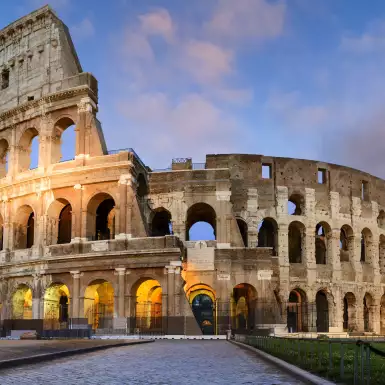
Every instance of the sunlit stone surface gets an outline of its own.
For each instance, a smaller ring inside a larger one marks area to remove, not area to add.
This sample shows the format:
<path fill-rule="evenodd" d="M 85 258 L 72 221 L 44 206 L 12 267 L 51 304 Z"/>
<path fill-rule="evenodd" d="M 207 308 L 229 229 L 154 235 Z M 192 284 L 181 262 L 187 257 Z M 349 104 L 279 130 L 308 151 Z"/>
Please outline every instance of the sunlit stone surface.
<path fill-rule="evenodd" d="M 86 384 L 108 384 L 112 385 L 131 384 L 231 384 L 288 385 L 295 384 L 301 385 L 301 382 L 274 367 L 258 359 L 255 355 L 224 341 L 158 341 L 154 343 L 113 349 L 54 361 L 50 363 L 31 365 L 1 372 L 0 381 L 1 385 L 16 384 L 73 384 L 77 383 Z"/>

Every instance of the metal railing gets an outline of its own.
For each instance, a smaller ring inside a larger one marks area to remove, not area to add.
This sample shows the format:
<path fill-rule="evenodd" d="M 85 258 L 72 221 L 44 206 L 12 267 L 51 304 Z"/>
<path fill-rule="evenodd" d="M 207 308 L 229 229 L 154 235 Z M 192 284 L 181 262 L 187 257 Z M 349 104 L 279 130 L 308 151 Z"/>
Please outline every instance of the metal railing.
<path fill-rule="evenodd" d="M 147 168 L 139 156 L 135 151 L 133 148 L 124 148 L 122 149 L 108 150 L 107 153 L 109 155 L 113 155 L 117 154 L 121 152 L 129 152 L 133 153 L 135 157 L 140 164 L 144 169 L 148 169 Z"/>
<path fill-rule="evenodd" d="M 365 342 L 361 340 L 331 339 L 302 339 L 240 335 L 236 335 L 235 340 L 254 347 L 313 373 L 334 381 L 355 385 L 384 385 L 383 371 L 385 368 L 385 340 L 374 342 Z"/>

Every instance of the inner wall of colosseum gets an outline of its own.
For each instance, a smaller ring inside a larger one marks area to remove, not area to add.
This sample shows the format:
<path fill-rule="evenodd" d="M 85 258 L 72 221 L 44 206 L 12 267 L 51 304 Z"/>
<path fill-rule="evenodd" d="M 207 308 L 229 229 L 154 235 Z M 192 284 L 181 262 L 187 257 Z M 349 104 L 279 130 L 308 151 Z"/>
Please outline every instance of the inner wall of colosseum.
<path fill-rule="evenodd" d="M 171 334 L 215 334 L 233 330 L 282 334 L 294 332 L 344 334 L 352 332 L 385 333 L 385 181 L 357 170 L 316 161 L 239 154 L 207 155 L 204 164 L 193 163 L 190 158 L 173 160 L 170 169 L 154 170 L 144 165 L 133 149 L 107 151 L 98 115 L 97 81 L 90 73 L 83 73 L 67 29 L 49 7 L 44 7 L 0 31 L 0 194 L 0 317 L 4 335 L 15 329 L 58 330 L 63 328 L 152 332 Z M 62 137 L 69 128 L 74 130 L 73 159 L 64 159 Z M 202 239 L 195 239 L 192 230 L 196 224 L 203 224 L 209 229 Z M 43 73 L 43 63 L 54 75 Z M 31 42 L 26 50 L 25 39 Z"/>

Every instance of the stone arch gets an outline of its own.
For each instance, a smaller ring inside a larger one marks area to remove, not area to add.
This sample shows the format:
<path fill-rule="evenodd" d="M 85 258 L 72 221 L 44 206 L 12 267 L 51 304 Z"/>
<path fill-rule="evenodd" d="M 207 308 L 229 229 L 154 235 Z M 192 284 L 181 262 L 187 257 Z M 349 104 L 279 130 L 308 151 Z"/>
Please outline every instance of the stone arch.
<path fill-rule="evenodd" d="M 72 234 L 72 207 L 70 203 L 67 199 L 59 198 L 52 202 L 47 211 L 47 216 L 48 220 L 47 227 L 47 245 L 58 244 L 63 244 L 71 242 Z"/>
<path fill-rule="evenodd" d="M 347 292 L 344 297 L 343 302 L 343 327 L 344 331 L 350 332 L 358 330 L 357 329 L 357 318 L 356 320 L 357 314 L 357 306 L 356 299 L 355 295 L 351 292 Z"/>
<path fill-rule="evenodd" d="M 353 261 L 354 257 L 354 234 L 353 229 L 348 225 L 346 224 L 341 227 L 340 232 L 340 261 L 343 262 Z"/>
<path fill-rule="evenodd" d="M 290 291 L 288 300 L 287 311 L 287 327 L 289 333 L 294 332 L 308 332 L 308 305 L 306 292 L 300 288 L 297 287 Z"/>
<path fill-rule="evenodd" d="M 304 198 L 302 194 L 298 193 L 292 193 L 289 198 L 288 201 L 288 214 L 291 215 L 303 215 L 304 211 Z"/>
<path fill-rule="evenodd" d="M 316 264 L 325 264 L 329 263 L 328 258 L 331 253 L 331 246 L 329 240 L 331 233 L 331 228 L 328 223 L 324 222 L 320 222 L 316 225 L 315 234 L 315 254 Z"/>
<path fill-rule="evenodd" d="M 232 309 L 233 329 L 238 330 L 254 330 L 256 322 L 257 298 L 257 292 L 255 287 L 250 284 L 246 283 L 241 283 L 236 285 L 233 289 L 232 296 Z"/>
<path fill-rule="evenodd" d="M 214 209 L 210 205 L 206 203 L 200 202 L 201 203 L 196 203 L 189 207 L 187 211 L 186 220 L 186 240 L 190 240 L 190 230 L 196 223 L 201 222 L 205 222 L 211 226 L 213 230 L 214 239 L 216 239 L 216 213 Z"/>
<path fill-rule="evenodd" d="M 131 289 L 131 294 L 135 300 L 135 322 L 136 328 L 140 329 L 140 331 L 145 331 L 158 332 L 162 331 L 163 303 L 163 293 L 161 283 L 155 279 L 147 277 L 140 277 L 134 284 Z"/>
<path fill-rule="evenodd" d="M 34 146 L 33 146 L 32 142 L 36 137 L 39 142 L 39 133 L 36 128 L 31 127 L 24 131 L 20 138 L 18 146 L 18 172 L 22 172 L 35 167 L 31 162 L 36 158 L 38 161 L 39 157 L 39 153 L 35 154 L 32 150 Z"/>
<path fill-rule="evenodd" d="M 35 233 L 35 215 L 33 210 L 31 206 L 27 205 L 20 206 L 16 212 L 14 226 L 14 238 L 15 242 L 14 247 L 16 249 L 26 249 L 30 248 L 34 245 Z"/>
<path fill-rule="evenodd" d="M 241 218 L 236 218 L 238 228 L 243 242 L 244 247 L 248 247 L 248 226 L 246 221 Z"/>
<path fill-rule="evenodd" d="M 163 207 L 159 207 L 152 212 L 151 219 L 151 236 L 155 237 L 159 236 L 172 235 L 172 217 L 170 212 Z"/>
<path fill-rule="evenodd" d="M 379 228 L 385 230 L 385 211 L 382 209 L 381 209 L 377 217 L 377 224 Z"/>
<path fill-rule="evenodd" d="M 84 294 L 84 317 L 88 319 L 88 323 L 92 326 L 93 329 L 99 329 L 112 328 L 112 322 L 114 314 L 114 288 L 110 281 L 102 279 L 95 279 L 89 283 L 85 289 Z"/>
<path fill-rule="evenodd" d="M 86 228 L 87 239 L 94 240 L 106 240 L 115 238 L 115 201 L 110 194 L 100 192 L 93 196 L 89 201 L 87 207 L 87 230 Z"/>
<path fill-rule="evenodd" d="M 374 298 L 370 293 L 366 292 L 363 298 L 363 304 L 362 302 L 363 310 L 363 319 L 364 331 L 367 332 L 373 332 L 374 330 L 374 313 Z"/>
<path fill-rule="evenodd" d="M 326 290 L 322 289 L 317 291 L 315 299 L 316 313 L 316 328 L 317 332 L 329 332 L 329 328 L 331 316 L 332 306 L 333 306 L 333 302 L 329 300 L 329 296 Z"/>
<path fill-rule="evenodd" d="M 206 284 L 200 283 L 191 286 L 186 292 L 186 295 L 192 308 L 193 313 L 196 320 L 203 334 L 211 335 L 216 334 L 216 328 L 217 328 L 215 316 L 216 294 L 213 288 Z"/>
<path fill-rule="evenodd" d="M 364 228 L 361 233 L 361 248 L 360 261 L 362 262 L 366 262 L 371 263 L 373 258 L 373 248 L 372 233 L 370 229 L 366 228 Z"/>
<path fill-rule="evenodd" d="M 278 225 L 274 218 L 269 217 L 265 217 L 261 223 L 258 233 L 258 247 L 273 247 L 273 254 L 275 255 L 278 249 Z"/>
<path fill-rule="evenodd" d="M 305 249 L 304 245 L 305 239 L 305 227 L 303 223 L 298 221 L 294 221 L 290 223 L 288 230 L 289 259 L 289 263 L 302 263 L 303 261 L 304 253 Z"/>
<path fill-rule="evenodd" d="M 33 296 L 31 287 L 26 284 L 19 284 L 12 294 L 12 319 L 33 319 L 32 308 L 32 300 Z"/>
<path fill-rule="evenodd" d="M 54 282 L 49 285 L 45 290 L 44 295 L 44 325 L 45 329 L 59 329 L 61 325 L 68 326 L 69 316 L 70 293 L 67 286 L 61 282 Z"/>
<path fill-rule="evenodd" d="M 53 127 L 52 143 L 51 154 L 51 163 L 56 163 L 62 161 L 66 161 L 74 159 L 76 152 L 76 140 L 75 123 L 73 119 L 66 115 L 59 118 L 55 123 Z M 67 136 L 72 146 L 72 150 L 67 149 Z M 65 149 L 62 147 L 66 147 Z"/>
<path fill-rule="evenodd" d="M 3 138 L 1 139 L 0 140 L 0 178 L 4 178 L 7 175 L 8 171 L 8 162 L 9 148 L 9 144 L 7 140 Z"/>

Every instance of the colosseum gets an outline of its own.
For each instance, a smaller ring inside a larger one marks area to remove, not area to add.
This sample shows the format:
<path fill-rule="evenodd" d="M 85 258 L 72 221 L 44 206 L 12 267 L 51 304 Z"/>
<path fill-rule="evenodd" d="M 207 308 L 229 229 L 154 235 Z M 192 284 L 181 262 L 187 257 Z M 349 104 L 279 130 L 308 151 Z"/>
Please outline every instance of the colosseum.
<path fill-rule="evenodd" d="M 2 335 L 6 336 L 15 330 L 36 330 L 41 333 L 65 330 L 91 330 L 95 333 L 157 333 L 169 335 L 225 334 L 228 330 L 250 333 L 327 333 L 334 335 L 357 333 L 385 334 L 385 181 L 351 168 L 316 161 L 241 154 L 207 155 L 204 163 L 193 163 L 191 158 L 173 159 L 170 169 L 154 170 L 144 164 L 133 149 L 108 151 L 98 119 L 98 83 L 92 74 L 83 71 L 67 28 L 48 5 L 0 30 L 0 228 L 0 315 Z M 74 129 L 75 159 L 63 159 L 61 149 L 63 132 Z M 199 222 L 205 222 L 212 230 L 205 239 L 192 239 L 190 229 Z M 34 169 L 31 162 L 34 142 L 38 144 L 38 164 Z"/>

